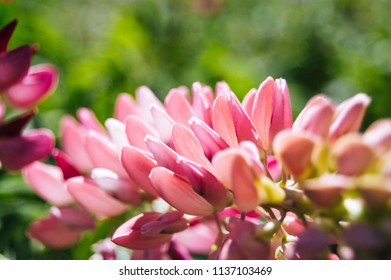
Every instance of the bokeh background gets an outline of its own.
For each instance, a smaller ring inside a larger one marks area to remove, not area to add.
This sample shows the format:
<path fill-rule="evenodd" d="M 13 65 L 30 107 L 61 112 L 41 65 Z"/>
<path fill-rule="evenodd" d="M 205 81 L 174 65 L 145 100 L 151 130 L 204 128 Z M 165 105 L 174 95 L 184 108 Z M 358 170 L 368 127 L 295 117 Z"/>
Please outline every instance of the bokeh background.
<path fill-rule="evenodd" d="M 267 76 L 287 79 L 295 117 L 311 96 L 318 93 L 325 93 L 339 102 L 359 92 L 365 92 L 373 98 L 364 121 L 363 129 L 376 119 L 391 116 L 391 1 L 385 0 L 285 0 L 273 1 L 245 0 L 109 0 L 105 1 L 89 0 L 0 0 L 0 27 L 17 17 L 19 23 L 10 43 L 10 48 L 25 44 L 40 44 L 39 52 L 34 56 L 33 63 L 53 63 L 60 71 L 60 81 L 56 92 L 39 105 L 40 112 L 33 122 L 33 126 L 47 127 L 58 134 L 59 119 L 65 114 L 74 115 L 77 107 L 91 107 L 101 121 L 111 116 L 117 94 L 123 92 L 133 93 L 137 87 L 147 84 L 162 100 L 171 87 L 183 85 L 190 87 L 193 82 L 199 81 L 213 87 L 217 81 L 225 80 L 240 99 L 253 87 L 257 88 Z M 94 241 L 105 237 L 116 221 L 103 221 L 96 233 L 85 236 L 77 247 L 66 250 L 50 250 L 28 239 L 25 233 L 28 224 L 47 213 L 49 207 L 28 188 L 18 174 L 8 174 L 0 169 L 0 256 L 12 259 L 85 259 L 91 255 L 91 245 Z"/>

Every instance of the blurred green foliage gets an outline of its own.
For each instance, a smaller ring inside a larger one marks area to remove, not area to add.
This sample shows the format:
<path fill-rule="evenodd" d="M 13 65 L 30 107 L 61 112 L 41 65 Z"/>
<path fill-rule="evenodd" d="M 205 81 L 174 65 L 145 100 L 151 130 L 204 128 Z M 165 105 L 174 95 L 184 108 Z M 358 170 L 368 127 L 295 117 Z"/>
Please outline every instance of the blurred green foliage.
<path fill-rule="evenodd" d="M 35 120 L 35 125 L 47 127 L 57 133 L 60 116 L 67 114 L 74 114 L 77 108 L 83 106 L 93 108 L 101 122 L 111 115 L 117 94 L 121 92 L 133 93 L 138 86 L 148 85 L 162 100 L 170 88 L 185 85 L 189 87 L 195 80 L 213 86 L 217 81 L 225 80 L 239 97 L 243 97 L 251 88 L 256 87 L 268 76 L 285 78 L 289 86 L 295 116 L 313 94 L 326 93 L 338 103 L 358 92 L 367 92 L 373 99 L 364 122 L 364 128 L 377 118 L 391 117 L 391 0 L 336 0 L 332 1 L 292 0 L 266 1 L 248 0 L 244 1 L 224 0 L 109 0 L 105 1 L 85 0 L 15 0 L 8 4 L 0 4 L 0 27 L 17 17 L 19 24 L 9 46 L 38 43 L 40 48 L 32 63 L 51 63 L 57 66 L 60 73 L 60 83 L 55 93 L 39 105 L 40 113 Z M 9 258 L 85 258 L 90 252 L 87 240 L 74 250 L 57 251 L 43 250 L 26 238 L 24 231 L 31 221 L 47 213 L 48 207 L 31 192 L 19 176 L 0 173 L 0 253 Z"/>

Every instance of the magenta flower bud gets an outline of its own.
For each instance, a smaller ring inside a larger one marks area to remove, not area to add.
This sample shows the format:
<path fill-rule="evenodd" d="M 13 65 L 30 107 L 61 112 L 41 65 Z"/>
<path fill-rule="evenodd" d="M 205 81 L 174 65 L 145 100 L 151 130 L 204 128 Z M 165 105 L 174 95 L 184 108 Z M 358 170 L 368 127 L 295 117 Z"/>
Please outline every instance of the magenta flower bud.
<path fill-rule="evenodd" d="M 254 100 L 251 117 L 255 127 L 259 135 L 263 150 L 271 151 L 274 138 L 281 130 L 292 127 L 292 113 L 288 88 L 286 81 L 283 79 L 278 79 L 274 80 L 269 76 L 260 86 Z"/>
<path fill-rule="evenodd" d="M 133 250 L 145 250 L 158 247 L 170 241 L 174 233 L 184 231 L 187 227 L 187 222 L 182 213 L 176 211 L 172 211 L 164 214 L 156 212 L 146 212 L 138 215 L 132 218 L 120 226 L 114 233 L 111 240 L 116 244 Z"/>

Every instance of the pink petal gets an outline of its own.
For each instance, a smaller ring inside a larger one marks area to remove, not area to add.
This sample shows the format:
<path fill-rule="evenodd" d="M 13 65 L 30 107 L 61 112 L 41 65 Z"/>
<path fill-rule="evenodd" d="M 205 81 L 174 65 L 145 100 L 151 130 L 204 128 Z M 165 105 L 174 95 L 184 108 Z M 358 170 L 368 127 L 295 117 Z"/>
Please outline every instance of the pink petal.
<path fill-rule="evenodd" d="M 242 106 L 244 110 L 247 114 L 248 116 L 252 116 L 252 112 L 254 101 L 256 96 L 257 90 L 253 88 L 245 95 L 242 101 Z"/>
<path fill-rule="evenodd" d="M 371 124 L 369 128 L 365 132 L 363 136 L 363 140 L 368 146 L 372 147 L 380 154 L 389 151 L 391 148 L 391 117 L 386 119 L 382 119 L 378 120 Z"/>
<path fill-rule="evenodd" d="M 138 109 L 136 105 L 132 96 L 128 94 L 124 93 L 122 93 L 118 95 L 115 106 L 114 113 L 114 118 L 115 118 L 123 122 L 124 122 L 127 116 L 132 115 L 137 115 L 138 113 Z"/>
<path fill-rule="evenodd" d="M 330 126 L 329 139 L 330 141 L 334 141 L 341 136 L 345 134 L 350 132 L 354 132 L 358 131 L 360 127 L 367 107 L 371 103 L 371 98 L 367 95 L 363 93 L 359 93 L 343 102 L 337 107 L 332 125 Z"/>
<path fill-rule="evenodd" d="M 289 92 L 287 84 L 284 79 L 276 79 L 275 82 L 274 105 L 271 121 L 271 125 L 269 133 L 269 143 L 272 144 L 275 136 L 281 131 L 292 127 L 292 113 Z"/>
<path fill-rule="evenodd" d="M 93 218 L 86 212 L 82 208 L 68 207 L 51 207 L 50 212 L 51 216 L 59 220 L 70 229 L 75 230 L 83 231 L 84 230 L 90 230 L 95 228 L 95 222 Z"/>
<path fill-rule="evenodd" d="M 124 179 L 119 177 L 117 174 L 110 170 L 103 168 L 94 168 L 91 173 L 91 177 L 99 186 L 113 197 L 124 203 L 134 205 L 138 205 L 140 202 L 140 196 L 138 188 L 134 182 L 128 178 Z"/>
<path fill-rule="evenodd" d="M 169 241 L 170 241 L 172 234 L 160 234 L 149 236 L 143 235 L 141 231 L 141 227 L 147 223 L 159 219 L 163 214 L 155 212 L 147 212 L 138 215 L 130 219 L 117 228 L 112 237 L 112 241 L 116 244 L 123 247 L 129 248 L 133 250 L 145 250 L 155 248 L 160 246 Z"/>
<path fill-rule="evenodd" d="M 96 117 L 94 112 L 90 109 L 86 108 L 79 108 L 77 111 L 77 116 L 83 128 L 87 130 L 92 130 L 104 136 L 108 136 L 107 135 L 105 130 Z"/>
<path fill-rule="evenodd" d="M 71 195 L 67 191 L 65 183 L 62 172 L 60 168 L 55 166 L 49 165 L 36 161 L 31 164 L 24 167 L 22 171 L 25 180 L 38 195 L 43 199 L 51 204 L 61 206 L 70 204 L 74 201 Z"/>
<path fill-rule="evenodd" d="M 61 127 L 60 131 L 61 141 L 62 147 L 64 151 L 70 158 L 75 167 L 82 172 L 89 172 L 93 168 L 93 164 L 85 147 L 86 139 L 86 132 L 73 118 L 69 116 L 64 116 L 61 121 Z"/>
<path fill-rule="evenodd" d="M 253 171 L 244 158 L 238 153 L 233 160 L 231 170 L 230 168 L 232 179 L 232 185 L 234 197 L 234 201 L 238 209 L 243 212 L 248 212 L 252 210 L 260 203 L 260 199 L 258 197 L 257 191 L 254 185 L 256 177 Z"/>
<path fill-rule="evenodd" d="M 33 51 L 31 47 L 26 45 L 23 45 L 11 51 L 3 53 L 0 53 L 0 92 L 2 92 L 8 88 L 15 84 L 23 78 L 27 73 L 30 66 L 31 59 Z"/>
<path fill-rule="evenodd" d="M 210 171 L 213 169 L 212 165 L 205 155 L 202 147 L 199 140 L 196 137 L 193 132 L 183 125 L 178 123 L 173 126 L 172 138 L 175 149 L 178 153 L 195 162 L 199 164 Z"/>
<path fill-rule="evenodd" d="M 336 160 L 338 172 L 344 175 L 351 176 L 359 175 L 365 172 L 374 163 L 375 157 L 375 153 L 368 145 L 364 143 L 362 138 L 355 134 L 349 134 L 342 137 L 337 140 L 332 148 L 331 154 Z"/>
<path fill-rule="evenodd" d="M 209 254 L 213 244 L 215 244 L 218 235 L 218 231 L 214 222 L 210 222 L 206 221 L 207 222 L 200 222 L 190 226 L 187 230 L 177 233 L 173 238 L 176 242 L 187 248 L 191 253 L 200 254 Z"/>
<path fill-rule="evenodd" d="M 155 128 L 150 125 L 146 122 L 140 118 L 136 116 L 130 116 L 126 118 L 125 123 L 125 130 L 130 144 L 136 147 L 146 151 L 150 151 L 149 150 L 144 140 L 144 139 L 146 135 L 150 135 L 156 137 L 158 137 L 158 133 L 155 129 Z"/>
<path fill-rule="evenodd" d="M 212 89 L 210 87 L 204 86 L 200 83 L 199 82 L 195 82 L 192 86 L 193 106 L 195 116 L 197 117 L 210 126 L 212 125 L 212 115 L 213 99 L 214 101 Z"/>
<path fill-rule="evenodd" d="M 30 225 L 28 229 L 28 233 L 32 238 L 36 239 L 45 245 L 51 247 L 61 249 L 69 247 L 73 245 L 79 241 L 81 235 L 81 231 L 71 229 L 64 224 L 58 219 L 53 217 L 49 217 L 41 220 L 37 221 Z"/>
<path fill-rule="evenodd" d="M 325 139 L 327 138 L 334 114 L 335 106 L 328 97 L 322 95 L 318 95 L 310 99 L 310 100 L 305 107 L 300 113 L 296 119 L 294 123 L 292 128 L 293 132 L 297 133 L 304 132 L 308 132 Z"/>
<path fill-rule="evenodd" d="M 208 159 L 210 159 L 219 151 L 228 148 L 227 143 L 211 128 L 205 123 L 201 120 L 193 116 L 190 120 L 190 125 L 196 136 L 199 140 Z"/>
<path fill-rule="evenodd" d="M 2 165 L 5 169 L 12 170 L 18 170 L 30 163 L 37 160 L 41 160 L 45 158 L 49 155 L 51 151 L 54 146 L 54 137 L 52 133 L 48 130 L 42 129 L 35 129 L 37 130 L 32 130 L 26 133 L 21 136 L 6 138 L 0 138 L 0 161 Z"/>
<path fill-rule="evenodd" d="M 163 166 L 171 170 L 176 171 L 178 166 L 177 162 L 178 154 L 173 150 L 157 138 L 150 136 L 146 136 L 145 141 L 154 158 L 157 162 L 159 166 Z"/>
<path fill-rule="evenodd" d="M 136 147 L 129 146 L 122 149 L 121 156 L 121 161 L 123 166 L 131 179 L 141 188 L 147 192 L 155 196 L 158 196 L 149 179 L 149 175 L 152 169 L 157 166 L 157 162 L 152 158 L 145 152 L 136 148 Z"/>
<path fill-rule="evenodd" d="M 20 81 L 16 84 L 7 89 L 6 96 L 11 105 L 17 108 L 26 108 L 34 106 L 37 103 L 45 96 L 49 95 L 53 92 L 57 85 L 58 81 L 58 72 L 52 65 L 46 64 L 31 66 L 26 76 Z"/>
<path fill-rule="evenodd" d="M 105 125 L 106 127 L 111 140 L 117 148 L 119 151 L 122 147 L 127 146 L 130 144 L 127 138 L 127 136 L 125 130 L 125 124 L 118 120 L 113 118 L 110 118 L 105 121 Z"/>
<path fill-rule="evenodd" d="M 151 172 L 150 177 L 152 184 L 161 197 L 168 203 L 175 208 L 180 211 L 187 214 L 194 215 L 203 216 L 211 214 L 215 211 L 214 207 L 209 203 L 202 197 L 195 192 L 188 181 L 176 175 L 171 171 L 163 167 L 155 167 Z"/>
<path fill-rule="evenodd" d="M 86 139 L 86 149 L 95 167 L 100 167 L 109 169 L 116 173 L 121 177 L 126 178 L 127 174 L 120 163 L 119 156 L 119 152 L 116 146 L 106 138 L 99 134 L 94 131 L 88 131 Z"/>
<path fill-rule="evenodd" d="M 162 103 L 149 88 L 145 86 L 140 86 L 136 91 L 136 99 L 138 104 L 139 112 L 140 117 L 145 121 L 150 124 L 153 124 L 154 122 L 151 112 L 151 107 L 154 106 L 158 108 L 160 108 L 164 110 L 164 107 Z"/>
<path fill-rule="evenodd" d="M 227 100 L 221 95 L 216 97 L 213 105 L 212 118 L 213 128 L 229 146 L 238 146 L 238 140 L 236 135 L 235 128 L 232 117 Z"/>
<path fill-rule="evenodd" d="M 293 134 L 290 130 L 286 130 L 279 133 L 275 139 L 273 145 L 273 149 L 276 156 L 279 160 L 284 168 L 296 179 L 294 180 L 300 180 L 308 176 L 312 166 L 311 160 L 312 152 L 314 148 L 315 144 L 313 140 L 307 136 L 302 134 Z"/>
<path fill-rule="evenodd" d="M 171 117 L 175 121 L 187 126 L 189 126 L 188 121 L 193 115 L 193 110 L 190 104 L 188 97 L 188 93 L 180 88 L 175 88 L 170 91 L 165 99 L 165 105 L 167 112 Z"/>
<path fill-rule="evenodd" d="M 128 208 L 122 203 L 116 199 L 112 197 L 103 190 L 95 183 L 91 180 L 81 177 L 75 177 L 68 180 L 67 183 L 68 190 L 69 192 L 79 204 L 87 210 L 96 214 L 101 217 L 106 217 L 115 216 L 120 214 Z"/>
<path fill-rule="evenodd" d="M 274 81 L 272 77 L 268 77 L 260 86 L 255 97 L 253 107 L 252 113 L 251 117 L 254 125 L 260 137 L 263 149 L 268 150 L 271 143 L 269 143 L 269 133 L 271 126 L 271 121 L 273 113 L 274 105 L 274 96 L 275 90 Z"/>
<path fill-rule="evenodd" d="M 172 129 L 175 122 L 174 121 L 167 113 L 164 109 L 161 108 L 156 106 L 152 106 L 151 109 L 152 117 L 153 115 L 154 125 L 158 130 L 160 137 L 160 139 L 167 144 L 171 142 L 172 133 Z"/>
<path fill-rule="evenodd" d="M 177 167 L 175 172 L 179 175 L 183 176 L 189 180 L 192 186 L 194 191 L 198 193 L 210 203 L 215 209 L 220 210 L 227 206 L 231 200 L 231 196 L 230 194 L 219 180 L 217 180 L 216 176 L 209 171 L 205 168 L 183 157 L 179 156 L 177 160 Z"/>

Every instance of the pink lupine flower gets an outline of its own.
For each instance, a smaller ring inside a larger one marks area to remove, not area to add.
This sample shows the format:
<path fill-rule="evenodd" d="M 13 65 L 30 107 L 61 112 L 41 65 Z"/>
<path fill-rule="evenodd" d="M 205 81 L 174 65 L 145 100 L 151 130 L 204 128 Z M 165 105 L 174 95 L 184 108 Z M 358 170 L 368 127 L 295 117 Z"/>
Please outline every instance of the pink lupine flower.
<path fill-rule="evenodd" d="M 176 211 L 172 211 L 164 214 L 156 212 L 149 212 L 143 213 L 132 218 L 120 226 L 113 235 L 112 240 L 115 244 L 135 250 L 144 250 L 158 247 L 171 240 L 173 234 L 185 230 L 187 227 L 187 222 L 183 217 L 182 213 Z"/>
<path fill-rule="evenodd" d="M 269 77 L 260 85 L 253 102 L 251 118 L 259 135 L 262 147 L 264 150 L 269 151 L 272 149 L 273 141 L 277 133 L 292 126 L 292 114 L 288 87 L 286 81 L 282 79 L 273 80 L 273 78 Z"/>
<path fill-rule="evenodd" d="M 47 246 L 60 249 L 70 247 L 79 241 L 81 234 L 84 230 L 90 230 L 94 228 L 95 224 L 91 217 L 89 216 L 82 210 L 77 208 L 52 208 L 50 216 L 37 221 L 31 224 L 28 229 L 28 235 Z"/>
<path fill-rule="evenodd" d="M 338 138 L 345 134 L 352 132 L 357 132 L 360 128 L 367 106 L 371 103 L 371 98 L 367 95 L 363 93 L 359 93 L 341 103 L 337 108 L 334 116 L 333 121 L 330 127 L 329 138 L 330 141 L 333 142 Z"/>
<path fill-rule="evenodd" d="M 322 95 L 318 95 L 311 98 L 308 102 L 304 108 L 300 113 L 293 124 L 292 129 L 293 132 L 298 133 L 305 132 L 310 133 L 323 139 L 327 139 L 334 115 L 335 107 L 334 105 L 328 97 Z"/>

